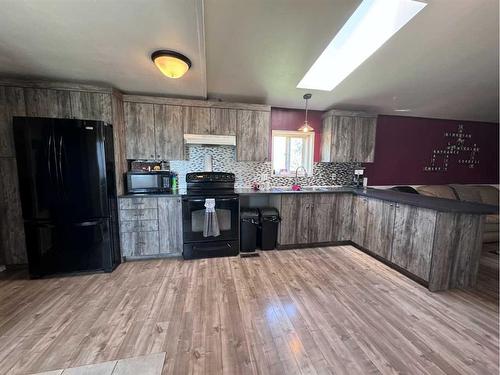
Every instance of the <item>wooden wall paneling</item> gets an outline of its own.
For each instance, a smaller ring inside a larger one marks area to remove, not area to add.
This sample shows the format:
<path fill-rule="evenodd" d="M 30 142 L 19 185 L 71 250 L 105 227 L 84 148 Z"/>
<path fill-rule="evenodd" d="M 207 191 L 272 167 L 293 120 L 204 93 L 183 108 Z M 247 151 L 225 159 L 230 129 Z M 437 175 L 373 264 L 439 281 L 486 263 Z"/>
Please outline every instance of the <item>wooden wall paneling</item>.
<path fill-rule="evenodd" d="M 156 158 L 166 160 L 180 160 L 184 159 L 183 117 L 182 113 L 183 109 L 179 106 L 161 105 L 154 104 L 154 114 L 156 150 Z"/>
<path fill-rule="evenodd" d="M 429 287 L 430 291 L 446 290 L 450 288 L 472 288 L 476 286 L 478 268 L 481 254 L 482 244 L 483 225 L 484 219 L 481 215 L 462 214 L 438 212 L 434 240 L 431 270 L 429 280 Z"/>
<path fill-rule="evenodd" d="M 26 264 L 27 260 L 23 219 L 19 191 L 16 158 L 2 158 L 0 160 L 0 259 L 0 264 Z"/>
<path fill-rule="evenodd" d="M 123 97 L 125 102 L 145 103 L 152 104 L 181 106 L 192 107 L 217 108 L 223 108 L 240 110 L 271 111 L 271 107 L 268 105 L 243 103 L 227 102 L 208 100 L 183 99 L 179 98 L 171 98 L 156 96 L 134 95 L 124 95 Z"/>
<path fill-rule="evenodd" d="M 365 240 L 365 247 L 374 253 L 388 260 L 391 260 L 391 254 L 394 228 L 395 214 L 395 208 L 394 203 L 375 199 L 369 199 L 367 203 L 367 210 Z"/>
<path fill-rule="evenodd" d="M 24 91 L 26 106 L 26 115 L 34 117 L 66 118 L 72 118 L 70 92 L 68 91 L 47 89 L 25 88 Z"/>
<path fill-rule="evenodd" d="M 128 169 L 126 157 L 126 143 L 124 111 L 124 106 L 121 93 L 114 91 L 111 97 L 112 120 L 113 128 L 115 162 L 116 187 L 118 196 L 125 193 L 125 179 L 124 175 Z"/>
<path fill-rule="evenodd" d="M 151 104 L 124 102 L 125 125 L 126 145 L 126 159 L 151 159 L 155 157 L 155 140 L 154 117 L 154 106 Z"/>
<path fill-rule="evenodd" d="M 22 88 L 14 87 L 8 87 L 0 86 L 0 157 L 14 157 L 15 155 L 12 120 L 12 116 L 24 116 L 26 115 L 24 95 L 24 91 Z"/>
<path fill-rule="evenodd" d="M 180 197 L 160 197 L 158 200 L 159 241 L 159 252 L 162 254 L 175 254 L 179 255 L 182 253 L 183 245 L 182 211 L 182 201 Z"/>
<path fill-rule="evenodd" d="M 108 123 L 112 123 L 112 106 L 111 99 L 112 101 L 111 94 L 75 91 L 71 91 L 70 94 L 72 117 L 77 119 L 90 120 L 103 121 Z"/>
<path fill-rule="evenodd" d="M 210 108 L 183 106 L 182 111 L 184 133 L 189 134 L 210 134 Z"/>
<path fill-rule="evenodd" d="M 392 262 L 424 280 L 428 281 L 430 272 L 435 227 L 437 212 L 433 210 L 413 206 L 397 204 L 396 208 L 394 230 L 394 235 L 391 260 Z"/>
<path fill-rule="evenodd" d="M 225 108 L 210 108 L 210 125 L 211 129 L 209 133 L 217 135 L 236 135 L 237 114 L 237 110 L 233 109 Z"/>

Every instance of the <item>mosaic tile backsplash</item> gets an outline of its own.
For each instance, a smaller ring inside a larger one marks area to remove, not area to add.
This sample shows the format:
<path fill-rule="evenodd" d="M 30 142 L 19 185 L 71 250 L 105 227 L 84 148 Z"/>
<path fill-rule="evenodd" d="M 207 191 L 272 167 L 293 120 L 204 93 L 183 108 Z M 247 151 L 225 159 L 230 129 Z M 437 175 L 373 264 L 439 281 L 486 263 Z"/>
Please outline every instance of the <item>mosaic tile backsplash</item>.
<path fill-rule="evenodd" d="M 234 173 L 236 178 L 235 187 L 240 188 L 250 187 L 254 181 L 260 183 L 269 179 L 271 187 L 291 185 L 294 181 L 294 177 L 279 177 L 271 176 L 272 172 L 272 166 L 271 162 L 236 162 L 236 148 L 232 146 L 219 146 L 187 145 L 186 150 L 187 160 L 183 161 L 170 161 L 170 169 L 179 174 L 179 186 L 181 189 L 186 187 L 185 177 L 188 172 L 204 171 L 204 159 L 207 154 L 212 155 L 213 165 L 213 170 L 217 171 Z M 348 185 L 353 182 L 354 173 L 354 169 L 362 165 L 355 162 L 353 163 L 314 163 L 313 168 L 313 175 L 306 177 L 299 177 L 299 183 L 305 186 L 311 186 Z"/>

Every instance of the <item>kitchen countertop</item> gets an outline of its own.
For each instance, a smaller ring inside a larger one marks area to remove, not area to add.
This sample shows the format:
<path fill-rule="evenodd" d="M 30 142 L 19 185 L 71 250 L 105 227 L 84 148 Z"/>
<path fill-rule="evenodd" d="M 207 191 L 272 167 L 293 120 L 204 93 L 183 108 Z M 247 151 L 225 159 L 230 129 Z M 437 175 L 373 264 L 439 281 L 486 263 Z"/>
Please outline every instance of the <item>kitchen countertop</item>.
<path fill-rule="evenodd" d="M 499 214 L 499 207 L 491 205 L 470 202 L 458 201 L 448 199 L 431 197 L 420 195 L 373 188 L 361 189 L 345 186 L 339 187 L 325 187 L 305 188 L 300 191 L 295 191 L 285 188 L 273 188 L 270 190 L 265 190 L 255 191 L 250 188 L 236 188 L 234 193 L 244 196 L 252 196 L 270 194 L 307 194 L 330 193 L 348 193 L 360 196 L 398 203 L 421 207 L 443 212 L 478 214 Z M 118 198 L 149 197 L 164 197 L 181 196 L 186 195 L 186 191 L 182 189 L 169 194 L 144 194 L 122 195 Z"/>

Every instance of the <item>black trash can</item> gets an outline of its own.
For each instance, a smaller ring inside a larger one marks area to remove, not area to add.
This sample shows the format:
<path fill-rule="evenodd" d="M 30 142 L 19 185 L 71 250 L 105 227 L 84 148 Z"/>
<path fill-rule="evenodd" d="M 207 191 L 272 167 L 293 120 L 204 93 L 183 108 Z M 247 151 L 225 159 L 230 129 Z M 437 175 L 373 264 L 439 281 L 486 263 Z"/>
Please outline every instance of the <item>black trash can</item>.
<path fill-rule="evenodd" d="M 276 248 L 278 231 L 279 223 L 281 221 L 278 210 L 272 207 L 259 208 L 260 227 L 259 225 L 259 245 L 262 250 L 272 250 Z"/>
<path fill-rule="evenodd" d="M 240 252 L 255 252 L 257 245 L 257 229 L 259 225 L 259 213 L 257 209 L 253 208 L 241 208 L 240 211 Z"/>

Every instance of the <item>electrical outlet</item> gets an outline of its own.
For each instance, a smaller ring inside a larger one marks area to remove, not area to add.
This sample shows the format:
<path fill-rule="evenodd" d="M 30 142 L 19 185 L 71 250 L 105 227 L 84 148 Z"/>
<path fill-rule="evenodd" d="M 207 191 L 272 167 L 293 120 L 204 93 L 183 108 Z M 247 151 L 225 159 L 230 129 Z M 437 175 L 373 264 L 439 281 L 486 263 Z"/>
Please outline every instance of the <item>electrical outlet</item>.
<path fill-rule="evenodd" d="M 335 180 L 337 176 L 336 173 L 333 173 L 331 176 L 332 180 Z"/>

